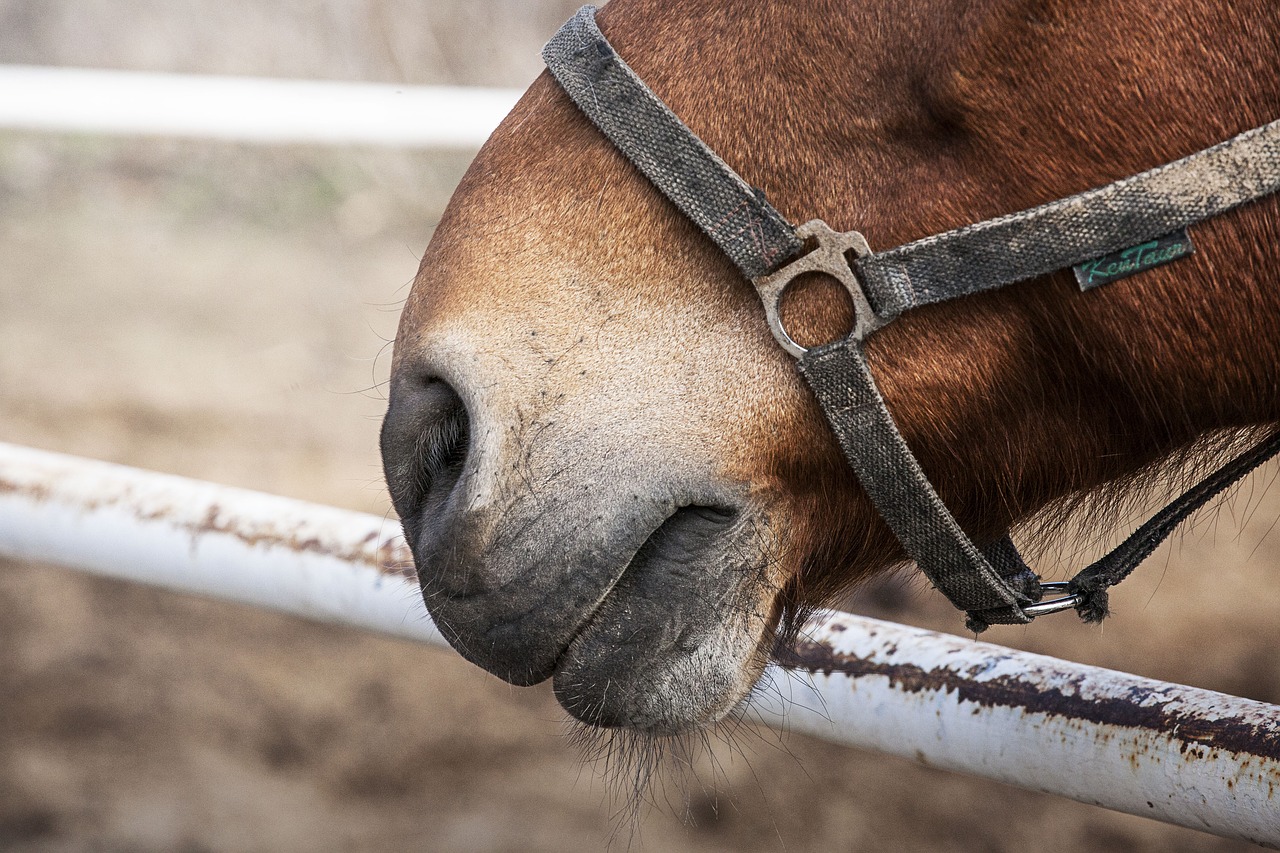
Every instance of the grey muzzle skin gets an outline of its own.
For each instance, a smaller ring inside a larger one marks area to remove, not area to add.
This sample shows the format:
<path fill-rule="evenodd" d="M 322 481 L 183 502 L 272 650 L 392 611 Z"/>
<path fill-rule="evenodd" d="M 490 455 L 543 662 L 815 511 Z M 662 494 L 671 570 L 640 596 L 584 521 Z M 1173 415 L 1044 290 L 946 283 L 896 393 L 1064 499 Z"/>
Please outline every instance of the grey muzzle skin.
<path fill-rule="evenodd" d="M 615 461 L 604 471 L 588 458 L 574 469 L 580 500 L 539 504 L 536 497 L 506 488 L 480 501 L 485 452 L 471 434 L 478 428 L 460 397 L 444 381 L 418 378 L 407 368 L 396 375 L 381 440 L 387 482 L 415 559 L 424 600 L 442 634 L 465 658 L 514 685 L 530 685 L 552 678 L 560 703 L 577 718 L 592 725 L 671 733 L 714 721 L 729 712 L 750 685 L 744 682 L 763 665 L 772 617 L 767 554 L 758 514 L 748 510 L 745 488 L 709 477 L 700 469 L 655 472 L 650 460 Z M 625 486 L 611 489 L 590 488 L 601 481 Z"/>
<path fill-rule="evenodd" d="M 1042 603 L 1047 586 L 1027 566 L 1007 536 L 980 548 L 966 535 L 928 481 L 885 406 L 862 351 L 865 338 L 910 309 L 1024 281 L 1140 246 L 1280 190 L 1280 120 L 1177 161 L 1093 190 L 881 252 L 872 252 L 858 232 L 839 234 L 817 220 L 797 229 L 705 144 L 659 99 L 618 55 L 596 25 L 594 7 L 585 6 L 561 28 L 543 50 L 546 65 L 575 104 L 653 184 L 714 242 L 760 292 L 774 337 L 795 357 L 856 475 L 886 523 L 932 583 L 967 615 L 967 625 L 977 633 L 994 623 L 1026 624 L 1040 614 L 1074 608 L 1085 621 L 1100 621 L 1108 614 L 1107 589 L 1127 576 L 1186 517 L 1280 450 L 1280 432 L 1218 470 L 1160 512 L 1117 548 L 1067 582 L 1063 598 Z M 847 338 L 805 351 L 782 328 L 778 305 L 791 279 L 817 270 L 844 284 L 859 311 L 854 330 Z M 817 237 L 819 252 L 804 254 L 804 236 Z M 822 251 L 824 243 L 840 242 L 841 251 Z"/>
<path fill-rule="evenodd" d="M 670 511 L 665 504 L 626 505 L 603 516 L 616 519 L 613 530 L 592 529 L 592 541 L 582 541 L 583 526 L 554 518 L 537 519 L 517 535 L 505 529 L 510 514 L 503 505 L 472 509 L 467 479 L 471 425 L 463 400 L 442 380 L 421 380 L 405 375 L 396 382 L 381 433 L 381 449 L 390 493 L 415 559 L 424 599 L 441 632 L 466 659 L 519 686 L 539 683 L 552 675 L 561 656 L 600 600 L 625 569 L 617 555 L 632 556 Z"/>

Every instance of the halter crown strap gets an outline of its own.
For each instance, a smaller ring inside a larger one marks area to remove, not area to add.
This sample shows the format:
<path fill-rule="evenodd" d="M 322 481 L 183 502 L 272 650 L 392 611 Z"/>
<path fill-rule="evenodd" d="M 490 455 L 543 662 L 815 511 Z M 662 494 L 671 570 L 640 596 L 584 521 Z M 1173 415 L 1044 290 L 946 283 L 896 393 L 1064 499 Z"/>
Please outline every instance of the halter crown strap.
<path fill-rule="evenodd" d="M 836 234 L 816 220 L 796 229 L 689 129 L 618 56 L 595 23 L 595 8 L 585 5 L 546 45 L 542 58 L 574 103 L 643 174 L 724 251 L 761 294 L 772 330 L 784 348 L 800 359 L 800 370 L 814 392 L 852 468 L 882 517 L 931 582 L 968 616 L 968 626 L 978 632 L 995 623 L 1025 623 L 1043 613 L 1074 607 L 1086 621 L 1100 621 L 1107 613 L 1106 589 L 1126 577 L 1184 518 L 1280 450 L 1280 432 L 1217 471 L 1152 518 L 1120 546 L 1065 584 L 1042 584 L 1006 536 L 982 549 L 967 536 L 938 496 L 896 426 L 878 390 L 863 351 L 863 339 L 907 309 L 1023 281 L 1143 243 L 1280 190 L 1280 122 L 1269 124 L 1182 160 L 1088 192 L 874 254 L 857 233 Z M 854 333 L 843 340 L 805 351 L 782 330 L 777 304 L 792 278 L 810 269 L 830 273 L 849 289 L 859 315 Z M 1039 603 L 1047 588 L 1067 587 L 1068 597 Z M 801 235 L 817 239 L 820 248 L 804 256 Z"/>
<path fill-rule="evenodd" d="M 802 247 L 793 227 L 768 203 L 761 191 L 752 187 L 684 125 L 616 53 L 595 24 L 595 7 L 583 6 L 544 47 L 543 59 L 565 92 L 586 115 L 642 173 L 691 220 L 714 241 L 750 280 L 769 272 L 801 251 Z"/>

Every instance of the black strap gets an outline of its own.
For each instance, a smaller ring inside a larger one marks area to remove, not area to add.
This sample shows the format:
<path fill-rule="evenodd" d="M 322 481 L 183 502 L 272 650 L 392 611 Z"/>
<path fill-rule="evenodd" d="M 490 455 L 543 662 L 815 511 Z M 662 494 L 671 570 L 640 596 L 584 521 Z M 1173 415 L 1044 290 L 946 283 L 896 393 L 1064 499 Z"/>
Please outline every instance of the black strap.
<path fill-rule="evenodd" d="M 872 501 L 908 554 L 919 564 L 932 583 L 960 610 L 989 612 L 991 621 L 1022 623 L 1031 621 L 1021 609 L 1040 600 L 1039 580 L 1033 573 L 1009 560 L 1008 552 L 997 544 L 998 569 L 966 535 L 937 494 L 899 432 L 878 391 L 859 343 L 847 339 L 809 351 L 800 359 L 800 369 L 814 391 L 846 457 Z"/>
<path fill-rule="evenodd" d="M 559 83 L 579 108 L 652 183 L 720 247 L 749 280 L 769 272 L 800 252 L 802 247 L 793 226 L 770 205 L 762 192 L 750 186 L 673 114 L 616 53 L 597 27 L 594 7 L 584 5 L 543 48 L 543 59 Z"/>
<path fill-rule="evenodd" d="M 1277 121 L 1165 166 L 1078 195 L 859 258 L 852 264 L 877 316 L 876 328 L 908 309 L 1030 279 L 1154 239 L 1280 190 L 1280 125 Z M 1040 580 L 1027 566 L 1007 536 L 981 549 L 970 540 L 938 497 L 892 420 L 867 366 L 860 341 L 852 338 L 805 352 L 799 363 L 858 478 L 891 529 L 935 586 L 969 615 L 969 626 L 979 632 L 991 623 L 1028 623 L 1043 592 Z M 562 87 L 589 119 L 753 281 L 785 264 L 803 249 L 792 225 L 686 127 L 616 54 L 595 24 L 595 8 L 583 7 L 546 46 L 542 56 Z M 1280 437 L 1235 460 L 1171 504 L 1110 554 L 1080 573 L 1070 584 L 1082 618 L 1096 621 L 1106 615 L 1106 589 L 1123 578 L 1189 514 L 1280 450 Z"/>
<path fill-rule="evenodd" d="M 1280 432 L 1277 432 L 1248 451 L 1222 466 L 1147 521 L 1117 547 L 1078 573 L 1069 583 L 1070 591 L 1081 596 L 1075 608 L 1085 622 L 1100 623 L 1109 613 L 1107 589 L 1123 580 L 1165 540 L 1185 519 L 1251 472 L 1280 453 Z"/>

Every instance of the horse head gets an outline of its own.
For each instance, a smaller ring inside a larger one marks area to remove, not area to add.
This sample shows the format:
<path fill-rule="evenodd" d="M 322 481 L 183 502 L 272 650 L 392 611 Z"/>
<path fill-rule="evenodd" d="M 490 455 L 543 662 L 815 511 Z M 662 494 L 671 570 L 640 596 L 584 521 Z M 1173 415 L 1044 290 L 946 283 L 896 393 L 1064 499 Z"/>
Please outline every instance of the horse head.
<path fill-rule="evenodd" d="M 848 468 L 793 360 L 773 342 L 754 291 L 722 254 L 630 165 L 544 73 L 478 155 L 438 225 L 401 318 L 382 444 L 388 484 L 415 556 L 426 604 L 446 637 L 467 658 L 516 685 L 553 679 L 559 701 L 576 717 L 594 725 L 668 734 L 722 719 L 749 693 L 776 641 L 801 613 L 904 557 Z M 795 222 L 818 217 L 884 248 L 1080 191 L 1179 157 L 1280 115 L 1280 89 L 1273 66 L 1280 15 L 1268 1 L 1144 3 L 1106 16 L 1070 0 L 806 4 L 614 0 L 599 22 L 619 53 L 700 137 Z M 992 538 L 1053 502 L 1136 473 L 1211 433 L 1280 420 L 1273 365 L 1280 362 L 1277 229 L 1273 201 L 1203 226 L 1198 256 L 1084 297 L 1061 275 L 910 313 L 868 340 L 868 357 L 888 406 L 938 492 L 974 539 Z M 792 288 L 783 308 L 799 342 L 830 340 L 849 327 L 851 310 L 840 290 L 815 277 Z"/>

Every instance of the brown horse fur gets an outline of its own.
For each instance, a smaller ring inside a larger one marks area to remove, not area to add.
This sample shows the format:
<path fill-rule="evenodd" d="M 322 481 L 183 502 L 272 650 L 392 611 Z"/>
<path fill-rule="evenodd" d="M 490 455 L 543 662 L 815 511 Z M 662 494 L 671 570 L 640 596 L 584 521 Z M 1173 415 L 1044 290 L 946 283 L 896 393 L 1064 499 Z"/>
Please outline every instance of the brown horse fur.
<path fill-rule="evenodd" d="M 535 496 L 541 513 L 571 512 L 577 457 L 594 454 L 653 471 L 696 457 L 720 480 L 745 484 L 744 512 L 764 543 L 756 650 L 739 661 L 744 678 L 709 711 L 625 716 L 620 724 L 665 731 L 720 717 L 748 690 L 782 612 L 818 603 L 903 557 L 864 497 L 789 358 L 769 336 L 755 294 L 725 259 L 610 146 L 544 73 L 476 159 L 439 226 L 404 314 L 396 348 L 395 383 L 431 375 L 453 385 L 467 406 L 484 396 L 491 421 L 515 436 L 500 491 Z M 821 217 L 838 230 L 858 229 L 876 250 L 1046 202 L 1163 164 L 1280 117 L 1280 6 L 1271 0 L 924 0 L 762 0 L 758 2 L 614 0 L 598 18 L 616 50 L 690 127 L 793 222 Z M 1052 504 L 1128 478 L 1213 436 L 1280 422 L 1280 202 L 1273 198 L 1193 228 L 1196 256 L 1081 295 L 1067 273 L 907 314 L 869 340 L 870 362 L 890 409 L 943 499 L 974 538 L 990 538 Z M 819 285 L 791 300 L 788 323 L 800 340 L 826 339 L 845 326 L 844 307 Z M 387 461 L 393 493 L 406 490 L 396 468 L 413 465 L 391 442 Z M 455 640 L 463 651 L 477 636 L 459 627 Z M 419 553 L 427 564 L 445 545 Z"/>

